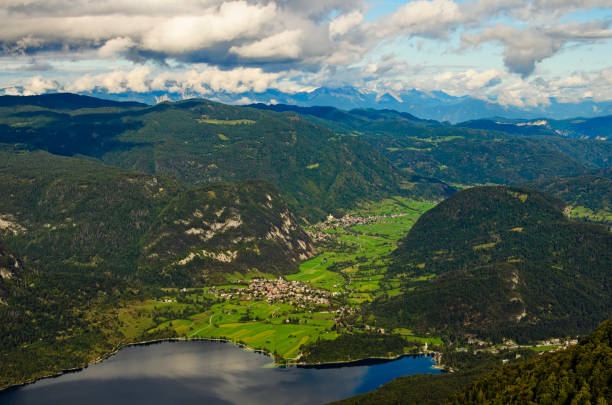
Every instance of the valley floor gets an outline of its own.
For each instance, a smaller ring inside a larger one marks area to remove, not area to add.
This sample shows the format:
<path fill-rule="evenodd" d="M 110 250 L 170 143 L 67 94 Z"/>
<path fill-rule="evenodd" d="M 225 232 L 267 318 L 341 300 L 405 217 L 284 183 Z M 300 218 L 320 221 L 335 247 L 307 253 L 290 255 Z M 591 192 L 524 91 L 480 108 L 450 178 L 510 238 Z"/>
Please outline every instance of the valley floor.
<path fill-rule="evenodd" d="M 104 358 L 129 344 L 168 339 L 220 339 L 272 354 L 276 363 L 317 363 L 351 361 L 369 357 L 393 358 L 408 353 L 420 353 L 447 349 L 441 336 L 415 335 L 410 329 L 402 328 L 387 330 L 375 326 L 376 320 L 362 311 L 362 305 L 382 295 L 391 296 L 400 294 L 403 281 L 424 282 L 436 275 L 407 280 L 387 274 L 391 253 L 421 215 L 435 205 L 401 198 L 393 198 L 362 206 L 340 218 L 330 218 L 306 229 L 317 243 L 319 255 L 301 264 L 297 273 L 281 278 L 262 269 L 243 274 L 237 273 L 227 275 L 225 284 L 200 288 L 164 288 L 153 298 L 144 295 L 109 306 L 92 308 L 84 317 L 88 323 L 84 333 L 58 339 L 55 345 L 44 344 L 18 348 L 4 355 L 0 388 L 51 375 Z M 491 353 L 525 349 L 508 342 L 503 345 L 480 347 L 476 341 L 472 346 L 452 349 L 456 351 L 478 350 Z M 574 342 L 552 341 L 531 347 L 537 351 L 556 350 Z M 355 343 L 362 349 L 360 354 L 355 354 Z M 323 344 L 336 341 L 336 346 Z M 350 334 L 356 342 L 345 338 Z"/>
<path fill-rule="evenodd" d="M 288 275 L 281 283 L 287 285 L 286 291 L 266 292 L 253 297 L 253 285 L 268 280 L 269 288 L 278 288 L 276 276 L 265 272 L 256 271 L 246 274 L 232 274 L 227 277 L 227 284 L 205 288 L 165 289 L 166 295 L 154 300 L 127 303 L 117 312 L 122 333 L 130 339 L 138 339 L 142 336 L 156 336 L 223 339 L 274 354 L 278 362 L 299 362 L 303 345 L 322 339 L 334 340 L 343 332 L 385 332 L 370 327 L 359 315 L 360 304 L 381 294 L 394 295 L 400 293 L 400 279 L 386 279 L 388 256 L 422 213 L 431 208 L 433 204 L 408 200 L 399 197 L 372 204 L 365 205 L 339 219 L 331 218 L 307 229 L 318 242 L 320 254 L 301 264 L 299 273 Z M 404 329 L 397 331 L 408 341 L 421 344 L 442 344 L 439 337 L 417 337 Z M 206 302 L 211 305 L 201 311 Z M 298 297 L 286 298 L 292 294 Z"/>

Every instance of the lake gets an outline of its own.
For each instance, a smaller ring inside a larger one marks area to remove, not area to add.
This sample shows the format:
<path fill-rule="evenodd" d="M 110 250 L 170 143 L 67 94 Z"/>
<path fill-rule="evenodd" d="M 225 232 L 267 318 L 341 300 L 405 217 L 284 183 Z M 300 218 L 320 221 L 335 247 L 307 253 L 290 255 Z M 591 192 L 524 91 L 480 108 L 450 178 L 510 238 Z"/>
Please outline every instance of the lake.
<path fill-rule="evenodd" d="M 324 368 L 272 367 L 272 358 L 266 355 L 244 350 L 232 344 L 210 341 L 178 341 L 128 347 L 102 362 L 94 364 L 80 371 L 40 380 L 34 383 L 0 393 L 0 404 L 131 404 L 181 404 L 190 402 L 205 404 L 312 404 L 323 403 L 370 391 L 399 376 L 418 373 L 440 373 L 433 366 L 432 358 L 425 356 L 409 356 L 386 363 Z"/>

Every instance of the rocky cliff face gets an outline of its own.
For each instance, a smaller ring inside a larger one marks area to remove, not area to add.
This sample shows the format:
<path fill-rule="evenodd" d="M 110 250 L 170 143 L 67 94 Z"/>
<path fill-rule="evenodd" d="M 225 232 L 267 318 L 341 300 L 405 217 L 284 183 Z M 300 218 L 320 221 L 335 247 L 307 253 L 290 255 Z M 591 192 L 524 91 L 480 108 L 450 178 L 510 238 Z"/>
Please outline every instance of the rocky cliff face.
<path fill-rule="evenodd" d="M 160 177 L 119 169 L 80 159 L 60 157 L 42 152 L 12 153 L 0 150 L 0 194 L 8 197 L 0 200 L 0 237 L 24 262 L 27 267 L 43 272 L 109 273 L 130 279 L 139 278 L 160 284 L 177 284 L 182 286 L 225 280 L 224 273 L 246 272 L 254 269 L 281 275 L 296 270 L 298 261 L 312 256 L 313 248 L 309 238 L 302 230 L 288 205 L 274 186 L 265 181 L 257 180 L 197 187 L 186 185 L 167 177 Z"/>
<path fill-rule="evenodd" d="M 8 293 L 6 285 L 8 280 L 14 279 L 19 277 L 23 267 L 21 262 L 16 255 L 15 255 L 7 249 L 0 243 L 0 301 L 1 303 Z"/>
<path fill-rule="evenodd" d="M 313 247 L 309 238 L 302 230 L 280 195 L 270 184 L 262 181 L 249 181 L 234 184 L 210 186 L 191 190 L 180 195 L 172 201 L 147 233 L 140 263 L 143 268 L 162 268 L 162 276 L 173 279 L 186 276 L 202 281 L 215 277 L 215 273 L 254 270 L 282 274 L 295 270 L 297 261 L 312 257 Z"/>

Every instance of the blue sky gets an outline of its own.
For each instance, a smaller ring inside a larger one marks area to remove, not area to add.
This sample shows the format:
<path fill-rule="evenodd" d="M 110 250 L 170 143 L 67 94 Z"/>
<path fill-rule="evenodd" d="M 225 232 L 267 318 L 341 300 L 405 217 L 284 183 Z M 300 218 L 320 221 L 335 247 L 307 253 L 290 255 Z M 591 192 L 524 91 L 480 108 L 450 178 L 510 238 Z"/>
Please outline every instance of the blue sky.
<path fill-rule="evenodd" d="M 288 92 L 307 91 L 323 86 L 351 85 L 365 92 L 390 93 L 401 98 L 401 93 L 414 88 L 425 91 L 441 90 L 453 95 L 496 100 L 502 104 L 526 107 L 547 104 L 551 98 L 571 102 L 587 99 L 612 100 L 612 0 L 419 0 L 415 1 L 365 0 L 180 0 L 173 2 L 162 0 L 96 0 L 3 0 L 0 6 L 0 94 L 35 94 L 60 91 L 109 93 L 167 93 L 173 97 L 213 97 L 217 94 L 257 93 L 272 89 Z"/>

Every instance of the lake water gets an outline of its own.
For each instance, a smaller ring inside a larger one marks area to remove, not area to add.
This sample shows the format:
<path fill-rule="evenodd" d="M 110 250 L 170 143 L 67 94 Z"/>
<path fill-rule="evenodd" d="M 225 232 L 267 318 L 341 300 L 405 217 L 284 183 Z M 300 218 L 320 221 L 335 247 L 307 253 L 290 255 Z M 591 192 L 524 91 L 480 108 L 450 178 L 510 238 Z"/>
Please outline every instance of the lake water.
<path fill-rule="evenodd" d="M 244 350 L 231 344 L 207 341 L 180 341 L 128 347 L 102 362 L 90 366 L 80 371 L 38 381 L 34 383 L 0 393 L 0 404 L 105 404 L 247 404 L 320 404 L 369 391 L 399 376 L 418 373 L 440 373 L 432 368 L 433 360 L 427 356 L 405 357 L 387 363 L 317 369 L 292 367 L 282 368 L 272 367 L 272 360 L 269 356 Z"/>

